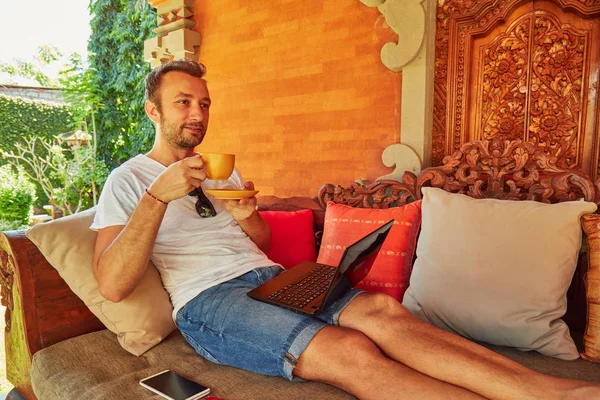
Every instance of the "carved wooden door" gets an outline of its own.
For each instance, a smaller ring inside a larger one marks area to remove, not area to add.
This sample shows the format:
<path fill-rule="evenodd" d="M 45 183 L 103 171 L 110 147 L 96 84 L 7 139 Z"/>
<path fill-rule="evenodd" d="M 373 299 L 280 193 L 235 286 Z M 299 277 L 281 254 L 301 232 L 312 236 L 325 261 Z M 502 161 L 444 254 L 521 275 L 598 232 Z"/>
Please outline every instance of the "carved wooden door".
<path fill-rule="evenodd" d="M 530 1 L 525 3 L 513 0 L 440 0 L 438 7 L 438 22 L 436 34 L 436 60 L 434 105 L 433 160 L 435 165 L 441 164 L 443 157 L 452 153 L 468 141 L 487 139 L 521 139 L 535 144 L 539 150 L 549 153 L 557 158 L 557 167 L 581 169 L 594 179 L 598 177 L 600 134 L 600 105 L 598 90 L 600 70 L 600 0 Z"/>

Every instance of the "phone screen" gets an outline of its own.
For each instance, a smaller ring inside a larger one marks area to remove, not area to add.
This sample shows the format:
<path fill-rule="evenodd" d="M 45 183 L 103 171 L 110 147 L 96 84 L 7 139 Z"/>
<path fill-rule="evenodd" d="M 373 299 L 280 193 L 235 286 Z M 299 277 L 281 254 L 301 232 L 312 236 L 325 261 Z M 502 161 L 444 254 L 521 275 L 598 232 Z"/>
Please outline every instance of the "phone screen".
<path fill-rule="evenodd" d="M 198 399 L 209 394 L 210 393 L 210 389 L 184 377 L 170 370 L 166 370 L 158 374 L 141 380 L 140 384 L 150 390 L 168 399 L 175 400 L 189 400 Z"/>

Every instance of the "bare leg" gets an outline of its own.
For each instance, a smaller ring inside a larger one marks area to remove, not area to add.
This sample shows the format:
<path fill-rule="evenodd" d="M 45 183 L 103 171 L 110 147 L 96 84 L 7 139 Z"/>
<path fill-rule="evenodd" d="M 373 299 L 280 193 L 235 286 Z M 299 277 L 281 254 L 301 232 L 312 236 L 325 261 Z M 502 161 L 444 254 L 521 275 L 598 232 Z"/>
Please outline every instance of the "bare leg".
<path fill-rule="evenodd" d="M 424 375 L 386 357 L 371 340 L 361 333 L 351 329 L 329 326 L 322 329 L 313 339 L 298 361 L 294 374 L 304 379 L 324 382 L 340 388 L 362 399 L 392 400 L 409 399 L 425 399 L 429 400 L 442 399 L 482 399 L 482 397 L 469 391 Z"/>
<path fill-rule="evenodd" d="M 384 294 L 366 293 L 356 297 L 340 316 L 340 326 L 354 329 L 363 333 L 369 338 L 389 357 L 417 371 L 434 378 L 472 391 L 488 398 L 499 399 L 535 399 L 600 398 L 600 385 L 588 382 L 561 379 L 540 374 L 468 340 L 433 326 L 415 317 L 393 298 Z"/>

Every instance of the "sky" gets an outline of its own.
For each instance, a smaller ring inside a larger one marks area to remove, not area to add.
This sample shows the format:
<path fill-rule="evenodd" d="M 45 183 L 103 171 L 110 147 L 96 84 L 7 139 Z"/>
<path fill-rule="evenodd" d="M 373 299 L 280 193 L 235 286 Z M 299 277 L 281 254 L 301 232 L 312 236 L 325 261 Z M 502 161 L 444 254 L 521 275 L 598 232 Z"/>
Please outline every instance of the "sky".
<path fill-rule="evenodd" d="M 90 35 L 89 23 L 90 19 L 88 7 L 89 0 L 34 0 L 20 1 L 0 0 L 3 17 L 0 26 L 0 63 L 12 63 L 16 59 L 22 59 L 26 61 L 34 61 L 34 57 L 37 53 L 37 48 L 42 45 L 55 45 L 66 57 L 73 52 L 78 52 L 85 58 L 87 51 L 87 42 Z M 36 81 L 11 77 L 6 74 L 0 73 L 0 83 L 7 83 L 31 86 L 40 86 Z M 55 76 L 60 68 L 57 67 L 43 70 L 50 76 Z"/>

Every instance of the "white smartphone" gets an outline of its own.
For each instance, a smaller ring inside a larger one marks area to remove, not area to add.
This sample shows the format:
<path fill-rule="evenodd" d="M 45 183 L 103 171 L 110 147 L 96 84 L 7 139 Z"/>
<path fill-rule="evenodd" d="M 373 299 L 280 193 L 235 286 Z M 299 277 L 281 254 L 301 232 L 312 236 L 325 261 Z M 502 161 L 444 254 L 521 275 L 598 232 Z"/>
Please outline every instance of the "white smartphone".
<path fill-rule="evenodd" d="M 140 385 L 165 398 L 171 400 L 196 400 L 208 395 L 210 393 L 210 389 L 180 375 L 170 370 L 166 370 L 139 381 Z"/>

